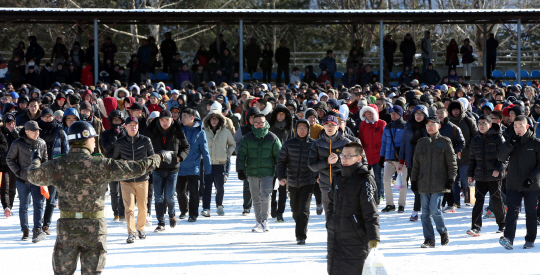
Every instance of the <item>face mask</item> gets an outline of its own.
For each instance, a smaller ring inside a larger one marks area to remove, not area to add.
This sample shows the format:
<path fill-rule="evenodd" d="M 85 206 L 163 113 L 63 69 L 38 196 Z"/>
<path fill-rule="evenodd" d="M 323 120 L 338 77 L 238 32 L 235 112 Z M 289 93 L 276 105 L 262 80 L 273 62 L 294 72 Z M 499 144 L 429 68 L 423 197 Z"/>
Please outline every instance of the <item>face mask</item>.
<path fill-rule="evenodd" d="M 80 117 L 81 120 L 84 121 L 88 121 L 90 120 L 90 116 L 89 115 L 81 114 Z"/>

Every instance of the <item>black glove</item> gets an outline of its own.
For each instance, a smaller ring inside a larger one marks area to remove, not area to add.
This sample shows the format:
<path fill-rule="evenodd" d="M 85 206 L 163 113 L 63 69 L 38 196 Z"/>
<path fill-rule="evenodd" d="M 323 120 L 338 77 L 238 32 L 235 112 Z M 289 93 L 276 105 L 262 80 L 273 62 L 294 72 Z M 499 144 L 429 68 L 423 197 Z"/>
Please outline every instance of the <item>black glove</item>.
<path fill-rule="evenodd" d="M 517 135 L 515 135 L 509 140 L 509 144 L 513 146 L 514 146 L 520 142 L 521 140 L 521 136 Z"/>
<path fill-rule="evenodd" d="M 526 188 L 530 188 L 532 186 L 533 182 L 530 178 L 527 178 L 523 183 L 523 187 Z"/>
<path fill-rule="evenodd" d="M 411 181 L 411 190 L 416 193 L 418 192 L 418 182 L 416 181 Z"/>
<path fill-rule="evenodd" d="M 445 185 L 445 189 L 451 189 L 453 188 L 454 180 L 452 179 L 448 179 Z"/>
<path fill-rule="evenodd" d="M 385 158 L 384 156 L 381 156 L 379 162 L 379 166 L 382 168 L 384 166 Z"/>
<path fill-rule="evenodd" d="M 34 149 L 32 152 L 31 160 L 39 159 L 41 163 L 42 158 L 41 160 L 41 153 L 39 149 Z"/>
<path fill-rule="evenodd" d="M 163 150 L 156 153 L 159 154 L 161 156 L 162 160 L 162 162 L 169 164 L 171 163 L 174 156 L 174 151 L 169 151 Z"/>
<path fill-rule="evenodd" d="M 237 171 L 239 181 L 240 180 L 245 180 L 246 178 L 246 176 L 243 170 L 238 170 L 240 171 Z"/>

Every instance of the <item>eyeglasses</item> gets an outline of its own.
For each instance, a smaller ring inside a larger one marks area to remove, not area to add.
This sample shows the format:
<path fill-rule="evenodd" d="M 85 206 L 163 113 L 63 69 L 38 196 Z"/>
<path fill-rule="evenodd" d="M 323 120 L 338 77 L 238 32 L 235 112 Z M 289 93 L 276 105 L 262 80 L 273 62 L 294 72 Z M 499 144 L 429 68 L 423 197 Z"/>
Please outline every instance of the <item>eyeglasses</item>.
<path fill-rule="evenodd" d="M 297 129 L 297 130 L 301 130 L 306 131 L 309 129 L 305 127 L 300 127 L 298 128 Z"/>
<path fill-rule="evenodd" d="M 359 155 L 347 155 L 343 154 L 339 156 L 344 159 L 349 159 L 357 157 L 359 157 Z"/>
<path fill-rule="evenodd" d="M 265 122 L 255 122 L 252 124 L 257 125 L 264 125 L 267 123 Z"/>
<path fill-rule="evenodd" d="M 480 122 L 477 124 L 482 125 L 486 125 L 486 126 L 491 124 L 487 122 Z"/>

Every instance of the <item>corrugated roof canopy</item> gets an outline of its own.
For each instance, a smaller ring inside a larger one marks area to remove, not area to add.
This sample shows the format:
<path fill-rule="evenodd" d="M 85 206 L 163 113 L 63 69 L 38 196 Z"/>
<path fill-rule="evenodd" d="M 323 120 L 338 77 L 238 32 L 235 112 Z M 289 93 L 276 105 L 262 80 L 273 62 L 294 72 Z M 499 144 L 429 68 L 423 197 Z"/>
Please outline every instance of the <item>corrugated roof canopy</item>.
<path fill-rule="evenodd" d="M 234 24 L 243 18 L 245 24 L 292 24 L 315 25 L 357 23 L 372 24 L 384 20 L 386 24 L 471 24 L 514 23 L 520 18 L 523 23 L 534 23 L 540 20 L 540 10 L 536 9 L 465 10 L 276 10 L 254 9 L 222 9 L 218 10 L 200 9 L 73 9 L 40 8 L 0 8 L 0 24 L 13 23 L 43 23 L 56 24 L 69 23 L 75 21 L 88 21 L 97 19 L 102 23 L 133 24 Z"/>

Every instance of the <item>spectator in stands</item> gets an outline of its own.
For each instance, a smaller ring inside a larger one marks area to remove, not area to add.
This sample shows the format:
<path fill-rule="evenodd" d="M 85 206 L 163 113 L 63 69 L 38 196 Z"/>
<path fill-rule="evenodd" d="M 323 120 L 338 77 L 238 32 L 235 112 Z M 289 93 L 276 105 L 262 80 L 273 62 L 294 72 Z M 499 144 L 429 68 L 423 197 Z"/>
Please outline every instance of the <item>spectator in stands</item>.
<path fill-rule="evenodd" d="M 396 51 L 397 47 L 397 43 L 393 40 L 391 34 L 388 34 L 383 42 L 384 59 L 385 59 L 387 66 L 388 72 L 392 72 L 393 67 L 394 63 L 394 58 L 393 56 Z"/>
<path fill-rule="evenodd" d="M 459 59 L 458 55 L 459 51 L 457 43 L 455 39 L 451 39 L 451 40 L 447 47 L 446 48 L 446 61 L 445 63 L 447 67 L 448 65 L 448 75 L 450 75 L 450 71 L 453 70 L 455 71 L 457 66 L 459 65 Z"/>
<path fill-rule="evenodd" d="M 474 62 L 474 58 L 472 54 L 473 54 L 474 50 L 470 42 L 469 38 L 468 38 L 464 40 L 464 45 L 461 47 L 460 52 L 463 55 L 462 60 L 464 73 L 463 74 L 464 77 L 467 81 L 471 79 L 471 73 L 472 63 Z"/>
<path fill-rule="evenodd" d="M 496 65 L 497 49 L 499 47 L 499 43 L 497 39 L 494 38 L 494 34 L 490 33 L 488 38 L 486 42 L 486 55 L 487 59 L 486 60 L 487 68 L 486 70 L 488 79 L 491 79 L 491 74 L 495 69 Z"/>
<path fill-rule="evenodd" d="M 286 83 L 290 83 L 289 74 L 290 52 L 289 48 L 286 47 L 286 41 L 287 40 L 283 39 L 280 41 L 280 45 L 277 50 L 276 48 L 275 58 L 277 65 L 278 63 L 277 72 L 277 76 L 276 83 L 282 83 L 282 75 L 283 73 L 285 78 L 284 82 Z"/>
<path fill-rule="evenodd" d="M 320 70 L 321 68 L 321 72 L 325 70 L 326 70 L 329 77 L 330 82 L 334 83 L 333 82 L 334 75 L 337 70 L 336 60 L 334 59 L 332 50 L 327 50 L 327 54 L 325 58 L 320 61 L 319 66 Z"/>
<path fill-rule="evenodd" d="M 110 60 L 112 64 L 114 64 L 115 58 L 115 53 L 117 52 L 117 48 L 116 46 L 112 41 L 111 37 L 107 37 L 101 47 L 101 51 L 103 54 L 104 59 L 102 60 Z"/>
<path fill-rule="evenodd" d="M 406 67 L 410 68 L 408 69 L 412 68 L 412 64 L 414 59 L 414 55 L 416 54 L 416 46 L 414 41 L 410 33 L 407 33 L 404 38 L 400 45 L 400 52 L 402 53 L 403 57 L 403 66 L 404 72 Z"/>
<path fill-rule="evenodd" d="M 163 72 L 169 72 L 170 68 L 170 65 L 174 57 L 174 56 L 177 52 L 177 46 L 175 42 L 171 37 L 171 33 L 169 32 L 164 33 L 165 39 L 161 42 L 160 47 L 160 52 L 162 56 L 163 60 Z"/>
<path fill-rule="evenodd" d="M 428 65 L 432 62 L 431 61 L 433 54 L 432 46 L 430 37 L 431 37 L 430 31 L 426 30 L 424 33 L 424 37 L 421 41 L 421 53 L 423 64 L 422 69 L 422 73 L 423 73 L 428 69 Z"/>

